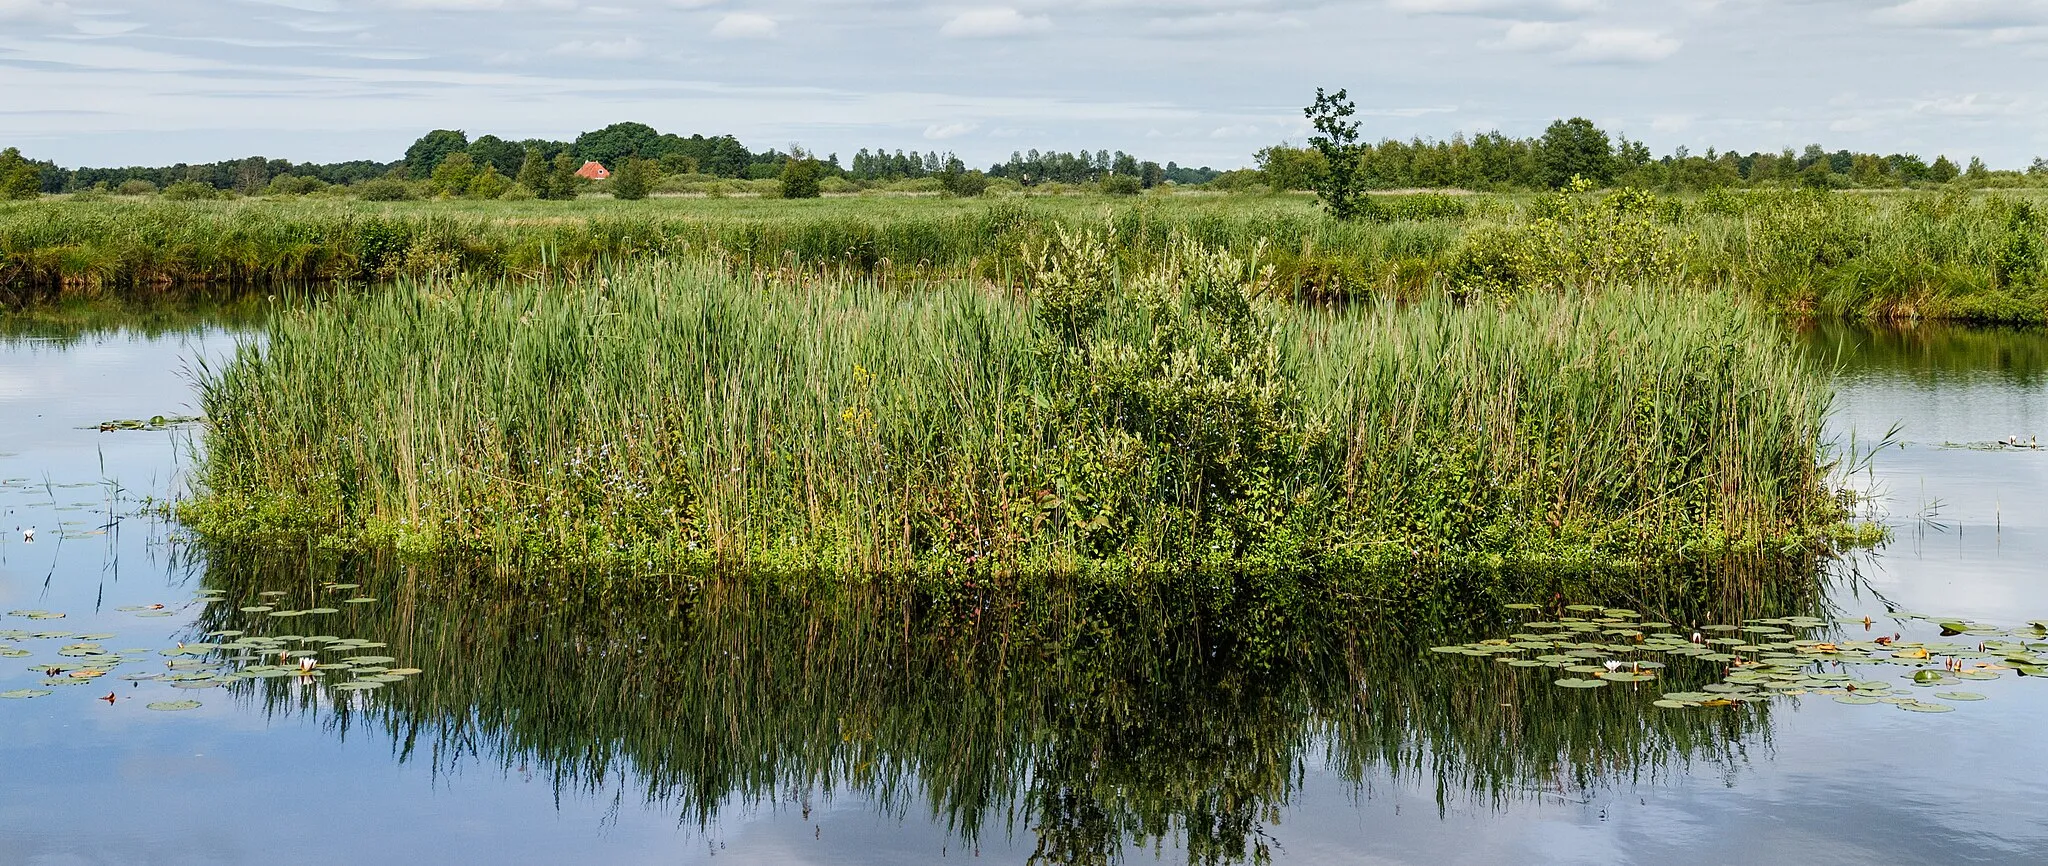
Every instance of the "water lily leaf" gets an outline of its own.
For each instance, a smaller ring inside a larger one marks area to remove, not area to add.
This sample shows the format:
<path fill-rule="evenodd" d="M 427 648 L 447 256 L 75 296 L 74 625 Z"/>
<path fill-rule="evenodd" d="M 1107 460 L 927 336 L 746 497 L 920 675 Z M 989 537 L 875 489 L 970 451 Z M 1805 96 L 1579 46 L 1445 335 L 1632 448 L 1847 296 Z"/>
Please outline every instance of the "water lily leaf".
<path fill-rule="evenodd" d="M 1686 708 L 1695 705 L 1680 701 L 1665 699 L 1660 699 L 1652 702 L 1654 706 L 1665 708 Z"/>
<path fill-rule="evenodd" d="M 37 698 L 54 694 L 52 691 L 39 689 L 17 689 L 0 693 L 0 699 L 11 699 L 16 700 Z"/>
<path fill-rule="evenodd" d="M 343 603 L 352 604 L 366 604 L 378 601 L 376 597 L 354 597 L 345 600 Z"/>
<path fill-rule="evenodd" d="M 158 711 L 172 712 L 193 710 L 203 706 L 201 702 L 193 700 L 182 700 L 178 701 L 165 701 L 146 704 L 147 709 Z"/>
<path fill-rule="evenodd" d="M 1877 698 L 1854 695 L 1842 695 L 1834 698 L 1834 701 L 1838 703 L 1856 705 L 1864 705 L 1875 704 L 1880 702 Z"/>
<path fill-rule="evenodd" d="M 1603 687 L 1607 685 L 1605 681 L 1594 679 L 1566 678 L 1555 681 L 1555 685 L 1566 688 L 1585 689 Z"/>
<path fill-rule="evenodd" d="M 1954 707 L 1947 705 L 1922 702 L 1900 703 L 1900 708 L 1908 711 L 1926 713 L 1942 713 L 1954 711 Z"/>
<path fill-rule="evenodd" d="M 362 691 L 383 688 L 386 684 L 380 681 L 361 680 L 337 685 L 333 688 L 338 690 L 355 691 Z"/>
<path fill-rule="evenodd" d="M 1984 695 L 1969 692 L 1954 691 L 1935 693 L 1933 697 L 1954 701 L 1978 701 L 1987 699 Z"/>

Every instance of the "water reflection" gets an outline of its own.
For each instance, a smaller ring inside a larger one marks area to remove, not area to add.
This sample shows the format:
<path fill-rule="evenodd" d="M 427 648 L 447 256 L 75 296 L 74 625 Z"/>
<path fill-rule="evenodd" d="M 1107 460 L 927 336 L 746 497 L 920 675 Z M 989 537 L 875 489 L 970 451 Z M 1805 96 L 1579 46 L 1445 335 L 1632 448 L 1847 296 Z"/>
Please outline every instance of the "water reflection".
<path fill-rule="evenodd" d="M 239 613 L 267 590 L 316 595 L 320 584 L 343 580 L 380 599 L 321 620 L 321 633 L 374 640 L 424 675 L 353 703 L 274 679 L 235 686 L 274 715 L 315 714 L 342 736 L 366 728 L 392 741 L 399 757 L 453 769 L 471 761 L 551 777 L 559 795 L 637 789 L 648 803 L 706 827 L 731 806 L 787 803 L 806 810 L 813 792 L 854 794 L 888 815 L 927 814 L 972 850 L 987 834 L 1029 833 L 1034 861 L 1109 862 L 1133 846 L 1174 845 L 1193 862 L 1263 861 L 1271 853 L 1267 830 L 1313 772 L 1331 772 L 1357 786 L 1385 776 L 1434 786 L 1439 806 L 1472 802 L 1498 809 L 1535 798 L 1582 798 L 1588 789 L 1653 780 L 1703 763 L 1730 766 L 1769 742 L 1769 705 L 1679 713 L 1650 706 L 1657 693 L 1717 682 L 1723 666 L 1675 659 L 1661 682 L 1583 692 L 1552 687 L 1556 673 L 1427 653 L 1430 644 L 1505 634 L 1510 600 L 1620 604 L 1686 624 L 1821 613 L 1823 594 L 1814 563 L 1706 567 L 1651 574 L 1408 574 L 1380 577 L 1365 596 L 1287 607 L 1256 601 L 1204 607 L 1197 581 L 1137 597 L 1121 587 L 1070 587 L 1027 594 L 988 590 L 943 599 L 801 581 L 729 580 L 690 600 L 544 589 L 484 591 L 466 576 L 368 563 L 299 565 L 216 556 L 203 582 L 227 596 L 194 629 L 275 634 L 314 626 Z"/>

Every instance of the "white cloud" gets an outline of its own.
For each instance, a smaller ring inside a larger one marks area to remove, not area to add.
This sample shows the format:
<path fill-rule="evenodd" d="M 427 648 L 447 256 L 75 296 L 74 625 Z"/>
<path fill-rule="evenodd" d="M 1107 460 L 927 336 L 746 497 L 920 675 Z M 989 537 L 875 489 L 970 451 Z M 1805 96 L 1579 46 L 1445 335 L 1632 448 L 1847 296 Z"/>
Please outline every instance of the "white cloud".
<path fill-rule="evenodd" d="M 979 128 L 979 124 L 975 122 L 954 122 L 942 124 L 935 124 L 927 126 L 923 133 L 923 137 L 930 140 L 942 140 L 954 138 L 970 133 Z"/>
<path fill-rule="evenodd" d="M 1418 14 L 1455 15 L 1525 18 L 1573 17 L 1600 10 L 1604 5 L 1603 0 L 1388 0 L 1387 5 L 1394 10 Z"/>
<path fill-rule="evenodd" d="M 1911 27 L 1956 28 L 1986 28 L 2016 26 L 2048 22 L 2048 4 L 2037 0 L 1910 0 L 1875 11 L 1874 17 L 1881 22 Z"/>
<path fill-rule="evenodd" d="M 1577 26 L 1553 22 L 1522 21 L 1511 24 L 1498 40 L 1482 42 L 1484 47 L 1513 51 L 1546 53 L 1565 61 L 1583 63 L 1649 63 L 1668 58 L 1682 47 L 1682 40 L 1652 30 L 1620 28 L 1602 29 L 1582 29 Z"/>
<path fill-rule="evenodd" d="M 712 27 L 711 34 L 717 38 L 732 40 L 771 39 L 777 36 L 779 32 L 778 22 L 769 16 L 753 13 L 734 12 L 725 15 Z"/>
<path fill-rule="evenodd" d="M 1589 30 L 1580 35 L 1576 41 L 1561 53 L 1564 58 L 1575 61 L 1593 63 L 1649 63 L 1664 59 L 1677 52 L 1682 45 L 1681 41 L 1654 31 L 1630 29 Z"/>
<path fill-rule="evenodd" d="M 984 7 L 960 12 L 941 26 L 941 34 L 952 38 L 993 38 L 1025 35 L 1044 32 L 1051 28 L 1051 21 L 1043 15 L 1027 16 L 1010 7 Z"/>
<path fill-rule="evenodd" d="M 632 36 L 614 40 L 574 40 L 561 43 L 552 48 L 549 53 L 559 55 L 586 57 L 597 59 L 629 59 L 639 57 L 645 53 L 645 45 Z"/>
<path fill-rule="evenodd" d="M 62 0 L 0 0 L 0 20 L 35 20 L 58 21 L 67 18 L 71 10 L 67 3 Z"/>
<path fill-rule="evenodd" d="M 1208 134 L 1211 139 L 1247 138 L 1259 135 L 1261 131 L 1256 124 L 1236 124 L 1215 128 Z"/>
<path fill-rule="evenodd" d="M 1304 25 L 1300 19 L 1287 15 L 1241 10 L 1182 17 L 1161 17 L 1150 19 L 1144 27 L 1147 32 L 1169 36 L 1217 36 L 1250 35 L 1273 30 L 1298 28 Z"/>

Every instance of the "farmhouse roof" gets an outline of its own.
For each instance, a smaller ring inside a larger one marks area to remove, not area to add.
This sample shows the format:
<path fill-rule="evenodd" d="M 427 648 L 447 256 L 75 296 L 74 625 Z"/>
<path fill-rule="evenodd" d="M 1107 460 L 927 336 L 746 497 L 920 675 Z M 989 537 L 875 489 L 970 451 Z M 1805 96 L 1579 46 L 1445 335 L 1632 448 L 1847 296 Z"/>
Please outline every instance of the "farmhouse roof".
<path fill-rule="evenodd" d="M 587 161 L 577 170 L 576 174 L 587 179 L 596 180 L 604 179 L 610 177 L 610 171 L 598 161 Z"/>

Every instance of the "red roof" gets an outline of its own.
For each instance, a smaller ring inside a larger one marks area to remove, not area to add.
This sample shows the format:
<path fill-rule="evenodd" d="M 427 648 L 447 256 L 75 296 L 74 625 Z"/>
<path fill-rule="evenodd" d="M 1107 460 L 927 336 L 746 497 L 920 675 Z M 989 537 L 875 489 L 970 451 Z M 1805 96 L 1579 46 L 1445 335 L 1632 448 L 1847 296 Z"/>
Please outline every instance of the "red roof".
<path fill-rule="evenodd" d="M 593 180 L 601 180 L 609 177 L 610 173 L 601 163 L 594 161 L 586 161 L 582 167 L 577 170 L 576 175 Z"/>

